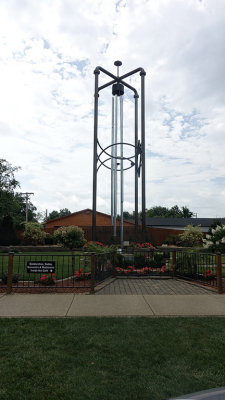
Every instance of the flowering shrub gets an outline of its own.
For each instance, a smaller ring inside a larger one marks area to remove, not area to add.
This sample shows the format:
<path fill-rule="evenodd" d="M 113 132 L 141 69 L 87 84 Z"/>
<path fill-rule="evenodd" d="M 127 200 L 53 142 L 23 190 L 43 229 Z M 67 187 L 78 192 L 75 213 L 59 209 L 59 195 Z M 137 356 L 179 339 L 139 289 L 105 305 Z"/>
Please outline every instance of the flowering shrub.
<path fill-rule="evenodd" d="M 113 245 L 108 246 L 101 243 L 102 242 L 94 241 L 90 241 L 86 243 L 85 242 L 84 249 L 85 251 L 89 252 L 102 253 L 106 253 L 110 252 L 115 251 L 116 247 Z"/>
<path fill-rule="evenodd" d="M 225 225 L 224 225 L 220 224 L 222 225 L 218 225 L 214 228 L 211 228 L 208 234 L 206 234 L 206 238 L 204 239 L 203 240 L 203 244 L 204 248 L 208 248 L 209 250 L 216 251 L 223 253 L 225 252 Z"/>
<path fill-rule="evenodd" d="M 61 245 L 70 249 L 78 248 L 82 247 L 85 243 L 86 241 L 84 237 L 84 231 L 80 228 L 76 226 L 65 226 L 59 228 L 55 231 L 53 235 L 57 242 L 61 244 Z"/>
<path fill-rule="evenodd" d="M 207 270 L 203 273 L 203 278 L 207 280 L 212 280 L 216 279 L 216 274 L 211 272 L 211 270 L 209 269 Z"/>
<path fill-rule="evenodd" d="M 75 271 L 74 276 L 73 274 L 73 279 L 76 280 L 83 280 L 90 279 L 91 275 L 91 273 L 90 272 L 86 272 L 84 273 L 82 269 Z"/>
<path fill-rule="evenodd" d="M 104 250 L 105 246 L 100 242 L 89 241 L 84 244 L 84 250 L 88 252 L 95 252 L 97 253 L 104 252 Z"/>
<path fill-rule="evenodd" d="M 132 241 L 131 246 L 135 248 L 141 248 L 139 249 L 144 248 L 150 248 L 155 250 L 155 247 L 151 244 L 149 242 L 141 243 L 137 243 L 133 242 Z"/>
<path fill-rule="evenodd" d="M 96 241 L 95 243 L 97 244 L 95 245 L 102 246 L 104 245 L 100 242 Z"/>
<path fill-rule="evenodd" d="M 54 274 L 42 275 L 42 277 L 40 279 L 40 284 L 45 285 L 54 285 L 56 282 L 55 274 L 53 273 Z"/>
<path fill-rule="evenodd" d="M 23 234 L 23 236 L 27 244 L 37 245 L 38 244 L 43 244 L 45 240 L 45 239 L 48 235 L 47 233 L 43 231 L 40 224 L 36 222 L 27 222 L 25 225 L 25 230 Z"/>
<path fill-rule="evenodd" d="M 201 226 L 199 225 L 197 226 L 187 225 L 183 233 L 179 235 L 179 241 L 180 239 L 179 245 L 187 247 L 202 246 L 203 237 L 203 233 L 201 231 Z"/>
<path fill-rule="evenodd" d="M 116 268 L 116 270 L 117 274 L 122 275 L 144 275 L 150 274 L 156 272 L 156 271 L 161 274 L 165 274 L 169 272 L 169 269 L 165 265 L 160 268 L 154 268 L 148 267 L 136 268 L 132 266 L 130 266 L 126 269 L 119 267 Z"/>

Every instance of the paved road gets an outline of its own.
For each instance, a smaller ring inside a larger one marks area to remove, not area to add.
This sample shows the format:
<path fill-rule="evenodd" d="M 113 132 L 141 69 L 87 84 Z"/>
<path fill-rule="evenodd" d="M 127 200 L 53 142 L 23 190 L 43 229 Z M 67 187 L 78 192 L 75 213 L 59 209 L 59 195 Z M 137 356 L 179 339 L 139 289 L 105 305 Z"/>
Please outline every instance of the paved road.
<path fill-rule="evenodd" d="M 182 280 L 178 279 L 166 278 L 136 278 L 118 278 L 116 279 L 111 279 L 105 282 L 97 288 L 96 295 L 203 295 L 218 294 L 214 290 L 204 287 Z"/>

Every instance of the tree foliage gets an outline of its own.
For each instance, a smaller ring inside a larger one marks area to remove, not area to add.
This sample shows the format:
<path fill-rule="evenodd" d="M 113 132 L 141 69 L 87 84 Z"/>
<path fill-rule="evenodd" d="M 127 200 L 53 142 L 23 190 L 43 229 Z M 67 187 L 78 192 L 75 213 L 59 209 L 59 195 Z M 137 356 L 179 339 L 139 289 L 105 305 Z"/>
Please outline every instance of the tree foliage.
<path fill-rule="evenodd" d="M 14 191 L 21 186 L 15 178 L 14 173 L 18 171 L 21 167 L 14 167 L 4 159 L 0 159 L 0 221 L 7 217 L 12 218 L 13 224 L 16 228 L 21 227 L 21 224 L 25 222 L 26 216 L 26 202 L 24 196 L 21 194 Z M 28 221 L 36 221 L 36 207 L 29 201 L 28 214 Z"/>
<path fill-rule="evenodd" d="M 189 218 L 193 217 L 193 212 L 191 212 L 187 206 L 183 206 L 180 208 L 176 205 L 170 208 L 159 206 L 155 206 L 149 209 L 146 209 L 146 217 L 155 217 L 174 218 Z M 124 211 L 123 216 L 124 214 L 124 219 L 134 219 L 135 215 L 135 212 L 129 213 L 128 211 Z M 139 212 L 139 219 L 143 218 L 142 217 L 142 212 Z"/>
<path fill-rule="evenodd" d="M 184 206 L 180 208 L 179 209 L 178 205 L 176 205 L 170 208 L 158 206 L 156 206 L 146 210 L 146 216 L 149 217 L 156 217 L 175 218 L 189 218 L 193 216 L 193 212 L 192 212 L 187 208 L 189 207 Z"/>
<path fill-rule="evenodd" d="M 60 211 L 53 210 L 51 213 L 50 212 L 46 220 L 47 221 L 57 218 L 66 216 L 71 214 L 71 211 L 66 208 L 62 208 L 64 209 L 60 209 Z"/>
<path fill-rule="evenodd" d="M 20 186 L 18 181 L 15 179 L 14 172 L 18 171 L 21 168 L 19 167 L 13 167 L 9 162 L 4 159 L 0 159 L 0 191 L 12 192 L 15 188 Z"/>
<path fill-rule="evenodd" d="M 15 228 L 12 217 L 8 216 L 6 216 L 0 220 L 0 245 L 6 246 L 19 244 L 18 243 L 19 239 L 18 241 L 16 234 Z"/>

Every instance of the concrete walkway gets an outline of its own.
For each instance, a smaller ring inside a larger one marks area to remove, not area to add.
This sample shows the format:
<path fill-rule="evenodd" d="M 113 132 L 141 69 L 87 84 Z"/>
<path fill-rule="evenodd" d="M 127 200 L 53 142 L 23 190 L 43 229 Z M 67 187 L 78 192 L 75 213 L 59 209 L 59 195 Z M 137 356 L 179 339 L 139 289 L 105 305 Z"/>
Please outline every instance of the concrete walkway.
<path fill-rule="evenodd" d="M 199 295 L 121 295 L 113 296 L 105 295 L 69 294 L 0 294 L 0 317 L 69 317 L 92 316 L 108 317 L 115 316 L 145 316 L 149 317 L 162 316 L 225 316 L 225 295 L 209 294 Z"/>

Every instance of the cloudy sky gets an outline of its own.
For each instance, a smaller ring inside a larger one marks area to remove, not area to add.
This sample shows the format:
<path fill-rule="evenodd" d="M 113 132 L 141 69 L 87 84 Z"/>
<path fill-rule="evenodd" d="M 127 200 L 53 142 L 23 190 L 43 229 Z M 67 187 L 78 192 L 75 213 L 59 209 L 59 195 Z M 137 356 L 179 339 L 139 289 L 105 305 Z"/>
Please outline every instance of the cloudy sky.
<path fill-rule="evenodd" d="M 200 217 L 225 217 L 225 5 L 225 0 L 29 0 L 0 0 L 0 130 L 1 148 L 0 157 L 22 168 L 16 175 L 21 184 L 21 191 L 35 192 L 32 201 L 40 211 L 69 208 L 72 212 L 92 207 L 93 109 L 94 79 L 93 70 L 99 65 L 116 74 L 114 60 L 122 60 L 121 75 L 142 66 L 146 72 L 146 204 L 148 208 L 157 205 L 170 207 L 175 204 L 187 206 Z M 102 144 L 111 144 L 111 90 L 107 89 L 100 94 L 99 123 L 99 138 Z M 98 175 L 98 189 L 97 210 L 110 213 L 110 172 L 102 167 Z M 128 90 L 124 93 L 124 140 L 133 142 L 133 99 Z M 130 211 L 134 210 L 134 170 L 125 173 L 125 198 L 124 209 Z M 126 81 L 140 90 L 140 76 L 138 74 Z M 101 74 L 100 84 L 108 80 Z"/>

